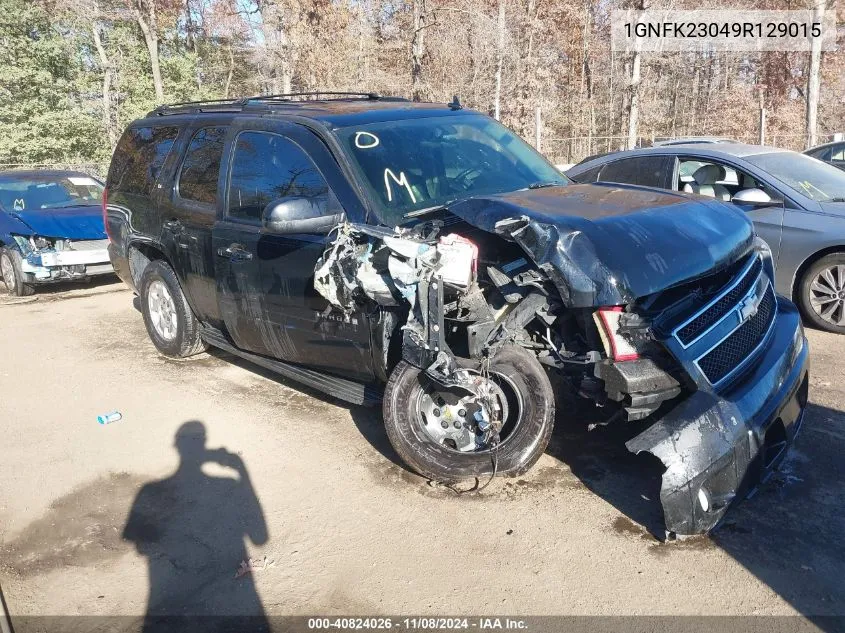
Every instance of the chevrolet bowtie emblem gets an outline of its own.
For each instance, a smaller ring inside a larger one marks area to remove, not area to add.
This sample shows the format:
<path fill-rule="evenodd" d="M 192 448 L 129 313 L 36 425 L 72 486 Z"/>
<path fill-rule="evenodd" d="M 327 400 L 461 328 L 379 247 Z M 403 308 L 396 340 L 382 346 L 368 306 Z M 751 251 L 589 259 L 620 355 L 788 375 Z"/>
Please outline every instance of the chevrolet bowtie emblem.
<path fill-rule="evenodd" d="M 741 322 L 743 323 L 747 321 L 751 318 L 756 315 L 759 305 L 758 297 L 754 295 L 745 298 L 738 306 Z"/>

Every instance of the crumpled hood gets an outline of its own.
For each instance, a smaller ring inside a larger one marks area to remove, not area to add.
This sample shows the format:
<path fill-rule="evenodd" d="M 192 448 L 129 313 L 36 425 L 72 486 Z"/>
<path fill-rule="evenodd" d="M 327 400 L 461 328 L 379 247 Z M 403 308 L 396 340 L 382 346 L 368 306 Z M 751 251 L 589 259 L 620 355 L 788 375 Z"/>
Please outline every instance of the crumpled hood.
<path fill-rule="evenodd" d="M 450 212 L 478 228 L 508 237 L 519 243 L 556 285 L 564 302 L 572 308 L 623 304 L 706 274 L 736 261 L 752 248 L 754 235 L 752 223 L 738 210 L 724 203 L 684 194 L 623 185 L 590 184 L 551 187 L 469 199 L 449 205 Z"/>
<path fill-rule="evenodd" d="M 55 209 L 38 209 L 10 212 L 9 215 L 15 217 L 31 228 L 33 233 L 44 237 L 91 240 L 106 238 L 101 208 L 97 206 L 86 205 Z"/>

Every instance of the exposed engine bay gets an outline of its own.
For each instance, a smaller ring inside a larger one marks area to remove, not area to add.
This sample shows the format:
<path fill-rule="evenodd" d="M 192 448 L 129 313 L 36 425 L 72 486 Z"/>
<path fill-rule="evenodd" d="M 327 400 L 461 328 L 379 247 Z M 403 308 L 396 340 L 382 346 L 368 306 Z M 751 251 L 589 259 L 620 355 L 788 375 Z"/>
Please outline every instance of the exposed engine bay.
<path fill-rule="evenodd" d="M 13 236 L 22 256 L 22 272 L 32 277 L 28 281 L 42 282 L 84 279 L 93 276 L 112 272 L 107 249 L 108 239 L 75 240 L 60 238 L 52 238 L 33 235 L 31 236 Z"/>
<path fill-rule="evenodd" d="M 602 407 L 602 424 L 655 420 L 626 444 L 633 453 L 649 452 L 665 465 L 661 495 L 668 533 L 687 534 L 712 529 L 743 485 L 740 469 L 752 468 L 747 454 L 764 454 L 769 421 L 759 426 L 746 419 L 719 393 L 754 369 L 749 363 L 775 328 L 775 300 L 771 285 L 771 258 L 765 245 L 755 242 L 712 273 L 618 305 L 590 305 L 586 297 L 623 296 L 617 285 L 611 292 L 602 289 L 601 278 L 584 279 L 581 294 L 565 294 L 564 256 L 557 250 L 543 262 L 525 243 L 543 247 L 543 226 L 526 217 L 499 219 L 491 231 L 479 231 L 459 222 L 428 221 L 409 228 L 392 229 L 349 223 L 341 224 L 315 269 L 315 288 L 330 304 L 330 309 L 349 313 L 366 305 L 392 313 L 401 330 L 401 359 L 435 385 L 417 396 L 415 414 L 424 430 L 409 441 L 427 441 L 464 455 L 492 454 L 496 474 L 495 454 L 519 433 L 512 421 L 519 407 L 501 378 L 514 370 L 497 370 L 500 379 L 494 382 L 490 368 L 502 350 L 518 348 L 538 361 L 547 374 L 566 380 L 572 391 Z M 738 444 L 745 442 L 739 428 L 759 439 L 743 453 Z M 521 466 L 511 460 L 510 472 L 524 472 L 534 461 Z M 790 371 L 782 359 L 770 373 Z M 442 462 L 445 469 L 458 468 L 459 462 Z M 792 396 L 801 411 L 801 393 Z M 792 342 L 796 354 L 801 352 L 800 341 Z M 792 422 L 800 427 L 798 412 Z M 474 474 L 469 466 L 461 474 Z"/>
<path fill-rule="evenodd" d="M 637 314 L 615 306 L 599 310 L 565 308 L 553 283 L 516 244 L 488 234 L 480 234 L 480 245 L 460 234 L 444 230 L 443 223 L 435 220 L 410 229 L 391 229 L 344 223 L 315 269 L 315 288 L 336 309 L 351 313 L 361 302 L 371 302 L 383 308 L 408 310 L 402 329 L 402 359 L 421 369 L 440 386 L 459 387 L 478 396 L 471 402 L 459 399 L 452 418 L 472 421 L 470 434 L 464 425 L 449 426 L 436 434 L 460 451 L 486 447 L 499 431 L 506 399 L 481 392 L 497 389 L 480 378 L 485 363 L 505 344 L 515 344 L 533 353 L 547 370 L 560 372 L 580 395 L 608 408 L 609 419 L 640 420 L 682 392 L 680 382 L 663 368 L 672 362 L 649 335 L 649 323 Z M 626 374 L 615 368 L 617 361 L 627 361 Z M 629 392 L 629 384 L 637 384 L 637 392 Z M 437 412 L 436 403 L 427 405 Z"/>

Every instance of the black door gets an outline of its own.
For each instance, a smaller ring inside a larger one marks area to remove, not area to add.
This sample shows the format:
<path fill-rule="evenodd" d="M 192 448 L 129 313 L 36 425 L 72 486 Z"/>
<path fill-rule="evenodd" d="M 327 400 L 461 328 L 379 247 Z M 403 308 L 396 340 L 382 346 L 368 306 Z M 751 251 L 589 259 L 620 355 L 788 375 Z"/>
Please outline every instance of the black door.
<path fill-rule="evenodd" d="M 214 278 L 214 262 L 212 244 L 212 228 L 215 224 L 218 204 L 218 182 L 226 132 L 226 126 L 219 125 L 191 129 L 184 155 L 174 170 L 174 175 L 167 190 L 161 192 L 159 206 L 162 216 L 162 243 L 179 279 L 190 305 L 201 320 L 219 324 L 219 316 Z"/>
<path fill-rule="evenodd" d="M 275 235 L 261 229 L 262 212 L 270 202 L 292 196 L 318 201 L 333 213 L 338 210 L 323 201 L 335 199 L 324 173 L 335 164 L 317 136 L 298 126 L 288 125 L 276 133 L 246 129 L 239 132 L 234 142 L 225 215 L 212 231 L 219 306 L 228 332 L 236 344 L 243 349 L 363 380 L 371 380 L 373 375 L 368 322 L 363 314 L 341 315 L 327 311 L 328 303 L 313 289 L 313 270 L 328 242 L 328 236 L 311 234 Z"/>

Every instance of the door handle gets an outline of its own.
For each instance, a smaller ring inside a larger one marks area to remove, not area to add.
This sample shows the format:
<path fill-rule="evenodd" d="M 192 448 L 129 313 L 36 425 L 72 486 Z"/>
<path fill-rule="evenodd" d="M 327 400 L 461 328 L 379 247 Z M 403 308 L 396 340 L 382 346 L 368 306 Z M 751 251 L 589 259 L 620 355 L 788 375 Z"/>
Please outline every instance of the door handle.
<path fill-rule="evenodd" d="M 219 256 L 229 259 L 232 261 L 244 261 L 253 259 L 253 254 L 241 244 L 234 243 L 226 248 L 219 248 L 217 252 Z"/>
<path fill-rule="evenodd" d="M 164 222 L 163 227 L 167 230 L 173 233 L 178 233 L 183 227 L 182 223 L 178 220 L 175 219 Z"/>

